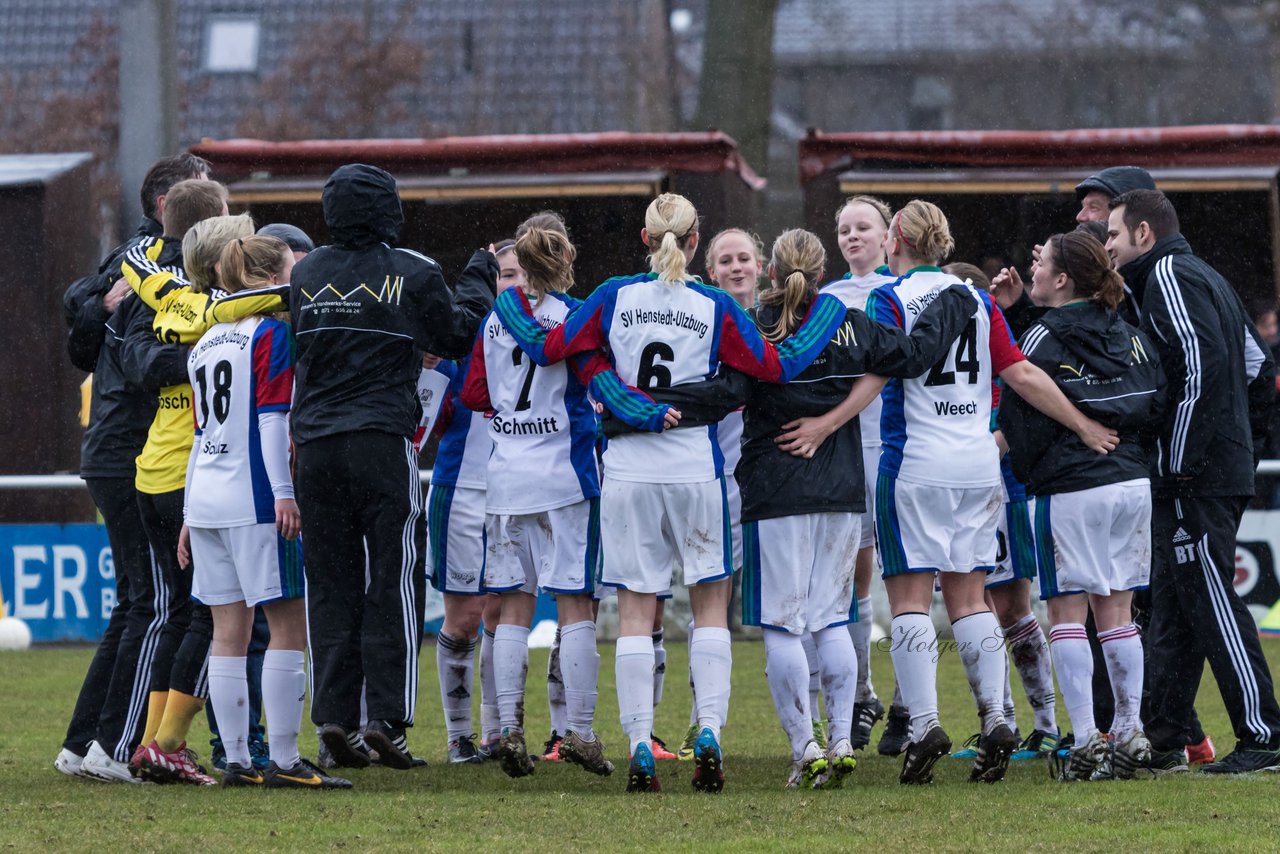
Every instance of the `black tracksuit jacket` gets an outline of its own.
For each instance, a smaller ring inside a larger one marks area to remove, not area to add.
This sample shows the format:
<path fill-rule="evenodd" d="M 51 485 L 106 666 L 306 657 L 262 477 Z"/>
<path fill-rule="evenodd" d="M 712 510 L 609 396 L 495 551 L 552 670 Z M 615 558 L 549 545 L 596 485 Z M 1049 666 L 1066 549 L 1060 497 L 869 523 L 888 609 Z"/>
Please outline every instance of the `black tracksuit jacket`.
<path fill-rule="evenodd" d="M 1163 376 L 1155 347 L 1145 334 L 1094 302 L 1064 306 L 1048 311 L 1022 335 L 1020 346 L 1026 358 L 1046 372 L 1074 405 L 1088 416 L 1118 431 L 1121 443 L 1111 454 L 1101 455 L 1090 449 L 1071 431 L 1029 405 L 1010 387 L 1003 388 L 997 421 L 1007 441 L 1014 474 L 1032 495 L 1058 494 L 1148 477 L 1150 472 L 1150 436 L 1144 434 L 1160 417 L 1166 404 Z"/>
<path fill-rule="evenodd" d="M 1160 238 L 1151 250 L 1118 270 L 1142 297 L 1142 329 L 1153 340 L 1168 381 L 1171 403 L 1158 432 L 1153 482 L 1154 494 L 1159 498 L 1253 496 L 1257 450 L 1265 446 L 1269 412 L 1275 397 L 1275 362 L 1248 316 L 1237 293 L 1223 277 L 1195 255 L 1180 233 Z"/>
<path fill-rule="evenodd" d="M 378 168 L 357 164 L 340 167 L 324 186 L 323 208 L 334 242 L 307 255 L 292 271 L 290 308 L 297 349 L 295 393 L 291 417 L 293 440 L 300 445 L 316 438 L 369 430 L 411 438 L 419 421 L 420 404 L 415 390 L 423 351 L 449 359 L 467 356 L 481 321 L 492 307 L 498 266 L 493 254 L 477 250 L 459 279 L 455 298 L 435 261 L 408 249 L 393 248 L 404 219 L 393 177 Z"/>

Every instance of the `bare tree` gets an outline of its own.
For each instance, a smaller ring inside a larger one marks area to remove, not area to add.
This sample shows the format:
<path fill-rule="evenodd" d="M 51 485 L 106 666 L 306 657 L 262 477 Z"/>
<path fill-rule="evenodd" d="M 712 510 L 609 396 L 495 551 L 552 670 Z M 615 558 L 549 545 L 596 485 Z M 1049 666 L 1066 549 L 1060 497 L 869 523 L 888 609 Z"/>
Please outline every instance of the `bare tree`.
<path fill-rule="evenodd" d="M 708 0 L 698 107 L 695 127 L 721 129 L 734 137 L 747 161 L 755 168 L 762 171 L 767 167 L 770 121 L 772 113 L 775 64 L 773 54 L 774 23 L 779 0 Z"/>

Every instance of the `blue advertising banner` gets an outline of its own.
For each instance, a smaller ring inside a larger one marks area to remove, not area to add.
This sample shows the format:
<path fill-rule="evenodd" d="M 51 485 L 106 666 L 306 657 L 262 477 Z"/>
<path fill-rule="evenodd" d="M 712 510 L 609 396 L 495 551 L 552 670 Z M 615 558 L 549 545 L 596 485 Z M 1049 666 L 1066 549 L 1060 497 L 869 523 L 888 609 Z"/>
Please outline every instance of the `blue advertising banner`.
<path fill-rule="evenodd" d="M 104 630 L 115 602 L 115 577 L 113 561 L 105 527 L 97 524 L 72 524 L 68 525 L 0 525 L 0 584 L 6 613 L 24 620 L 31 630 L 33 642 L 70 641 L 96 642 Z"/>

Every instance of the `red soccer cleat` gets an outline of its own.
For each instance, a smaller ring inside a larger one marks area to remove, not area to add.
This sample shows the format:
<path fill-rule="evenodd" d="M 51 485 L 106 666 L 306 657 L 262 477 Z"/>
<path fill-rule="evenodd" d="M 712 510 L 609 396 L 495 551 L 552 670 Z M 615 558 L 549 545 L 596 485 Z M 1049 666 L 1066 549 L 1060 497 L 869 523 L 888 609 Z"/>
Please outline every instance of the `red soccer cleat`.
<path fill-rule="evenodd" d="M 1209 764 L 1214 762 L 1216 758 L 1216 754 L 1214 745 L 1210 737 L 1206 735 L 1203 741 L 1197 744 L 1187 746 L 1186 750 L 1188 762 L 1194 764 Z"/>
<path fill-rule="evenodd" d="M 651 734 L 651 740 L 650 744 L 652 755 L 655 760 L 677 760 L 679 757 L 674 753 L 667 749 L 665 743 L 655 735 Z"/>

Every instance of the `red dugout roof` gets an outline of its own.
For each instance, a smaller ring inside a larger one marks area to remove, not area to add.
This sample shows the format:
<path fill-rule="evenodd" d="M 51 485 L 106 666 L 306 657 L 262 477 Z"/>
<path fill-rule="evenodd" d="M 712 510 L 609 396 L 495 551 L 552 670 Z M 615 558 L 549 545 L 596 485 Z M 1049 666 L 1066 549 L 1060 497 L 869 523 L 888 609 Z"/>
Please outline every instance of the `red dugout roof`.
<path fill-rule="evenodd" d="M 326 175 L 344 163 L 365 162 L 382 167 L 395 174 L 448 174 L 460 168 L 469 172 L 520 173 L 573 173 L 652 169 L 706 173 L 735 171 L 751 189 L 761 189 L 765 183 L 743 159 L 733 139 L 720 131 L 700 133 L 609 133 L 454 137 L 423 139 L 324 140 L 289 142 L 273 142 L 245 139 L 219 141 L 206 140 L 189 148 L 191 152 L 210 160 L 220 181 L 234 180 L 262 172 L 278 176 Z"/>
<path fill-rule="evenodd" d="M 888 162 L 890 168 L 935 167 L 1043 167 L 1127 165 L 1150 167 L 1280 165 L 1280 125 L 1214 125 L 1173 127 L 1047 131 L 932 131 L 826 134 L 815 130 L 798 144 L 801 180 L 808 182 L 831 169 L 843 170 L 868 161 Z"/>

